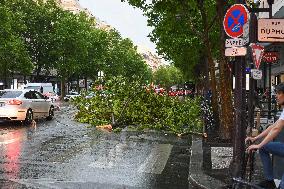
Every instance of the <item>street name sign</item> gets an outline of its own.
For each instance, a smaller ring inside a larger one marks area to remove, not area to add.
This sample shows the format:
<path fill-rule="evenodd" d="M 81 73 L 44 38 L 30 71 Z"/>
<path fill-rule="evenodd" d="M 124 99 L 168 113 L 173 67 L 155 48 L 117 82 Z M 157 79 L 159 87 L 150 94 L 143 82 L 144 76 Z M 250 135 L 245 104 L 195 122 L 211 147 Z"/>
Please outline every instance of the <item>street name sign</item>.
<path fill-rule="evenodd" d="M 225 46 L 226 48 L 231 47 L 242 47 L 244 44 L 244 40 L 241 38 L 234 38 L 232 39 L 226 39 Z"/>
<path fill-rule="evenodd" d="M 225 56 L 230 56 L 228 57 L 234 56 L 232 57 L 237 56 L 245 56 L 247 53 L 247 48 L 245 47 L 232 47 L 230 48 L 226 48 L 225 51 Z"/>
<path fill-rule="evenodd" d="M 235 4 L 228 9 L 225 15 L 223 22 L 224 29 L 226 33 L 229 37 L 234 38 L 240 37 L 243 33 L 243 26 L 248 20 L 249 14 L 247 9 L 244 5 L 240 4 Z"/>
<path fill-rule="evenodd" d="M 262 77 L 262 71 L 257 69 L 251 69 L 251 74 L 252 78 L 256 80 L 260 80 Z"/>
<path fill-rule="evenodd" d="M 284 19 L 258 19 L 258 41 L 265 42 L 284 42 Z"/>
<path fill-rule="evenodd" d="M 253 43 L 251 44 L 250 45 L 251 49 L 252 47 L 253 61 L 255 65 L 256 69 L 260 69 L 259 68 L 261 61 L 264 51 L 264 46 Z"/>

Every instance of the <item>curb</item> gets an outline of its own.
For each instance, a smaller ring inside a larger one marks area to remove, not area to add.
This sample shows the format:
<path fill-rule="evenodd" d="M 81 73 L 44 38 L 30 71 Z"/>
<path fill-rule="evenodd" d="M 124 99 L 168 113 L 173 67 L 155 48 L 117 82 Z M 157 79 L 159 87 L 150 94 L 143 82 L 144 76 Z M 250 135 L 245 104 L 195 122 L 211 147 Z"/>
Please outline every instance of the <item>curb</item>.
<path fill-rule="evenodd" d="M 188 179 L 191 184 L 192 185 L 199 188 L 204 189 L 208 189 L 225 187 L 226 185 L 225 183 L 210 176 L 203 173 L 202 164 L 203 160 L 202 141 L 203 140 L 197 137 L 193 136 L 192 137 L 191 156 L 189 166 L 189 175 Z"/>

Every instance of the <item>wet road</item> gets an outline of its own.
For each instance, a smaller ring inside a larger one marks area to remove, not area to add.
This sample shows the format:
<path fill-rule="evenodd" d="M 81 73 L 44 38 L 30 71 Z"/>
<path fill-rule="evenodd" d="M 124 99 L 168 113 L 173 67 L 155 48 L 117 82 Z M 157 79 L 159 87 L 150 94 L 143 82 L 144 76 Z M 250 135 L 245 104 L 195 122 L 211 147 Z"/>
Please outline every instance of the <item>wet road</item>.
<path fill-rule="evenodd" d="M 71 188 L 77 189 L 81 188 L 116 189 L 128 188 L 132 189 L 190 189 L 194 187 L 188 185 L 188 172 L 190 153 L 189 139 L 153 132 L 144 133 L 140 132 L 123 131 L 120 133 L 112 133 L 105 131 L 89 128 L 85 125 L 73 121 L 73 117 L 75 110 L 68 106 L 62 106 L 61 110 L 56 113 L 56 118 L 51 121 L 38 120 L 36 124 L 28 127 L 13 123 L 0 123 L 0 189 L 36 188 L 51 189 Z"/>

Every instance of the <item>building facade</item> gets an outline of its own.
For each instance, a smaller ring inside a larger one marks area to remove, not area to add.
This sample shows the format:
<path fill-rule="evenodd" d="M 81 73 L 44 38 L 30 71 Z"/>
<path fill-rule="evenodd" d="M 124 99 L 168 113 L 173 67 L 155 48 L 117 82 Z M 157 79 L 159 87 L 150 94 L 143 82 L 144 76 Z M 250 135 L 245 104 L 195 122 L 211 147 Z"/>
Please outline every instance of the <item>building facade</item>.
<path fill-rule="evenodd" d="M 280 83 L 280 82 L 284 82 L 284 43 L 263 43 L 261 44 L 265 46 L 265 52 L 274 51 L 274 52 L 278 52 L 279 56 L 279 58 L 277 62 L 271 63 L 271 77 L 269 74 L 269 67 L 268 63 L 266 63 L 262 62 L 262 68 L 264 75 L 266 79 L 260 82 L 261 84 L 264 88 L 269 86 L 269 78 L 271 82 L 271 85 L 276 85 Z M 272 12 L 273 18 L 282 19 L 284 19 L 284 0 L 274 0 L 274 4 L 272 6 Z M 267 0 L 261 0 L 260 3 L 260 8 L 268 8 L 269 6 L 267 2 Z M 258 18 L 260 19 L 265 18 L 269 18 L 269 13 L 267 12 L 262 12 L 264 13 L 259 13 Z"/>

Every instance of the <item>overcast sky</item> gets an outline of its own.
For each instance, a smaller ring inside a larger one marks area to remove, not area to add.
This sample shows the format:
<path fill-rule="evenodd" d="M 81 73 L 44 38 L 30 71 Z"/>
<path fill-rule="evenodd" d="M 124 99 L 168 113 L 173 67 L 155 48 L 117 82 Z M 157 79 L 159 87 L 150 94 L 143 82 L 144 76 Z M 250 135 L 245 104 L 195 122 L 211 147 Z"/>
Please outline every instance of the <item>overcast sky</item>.
<path fill-rule="evenodd" d="M 125 2 L 123 3 L 119 0 L 79 0 L 82 7 L 87 8 L 91 11 L 94 16 L 105 22 L 118 30 L 121 34 L 123 38 L 129 37 L 134 43 L 136 45 L 149 48 L 153 52 L 155 52 L 155 44 L 153 44 L 147 36 L 151 32 L 151 28 L 147 26 L 147 18 L 143 16 L 141 9 L 134 8 Z"/>

